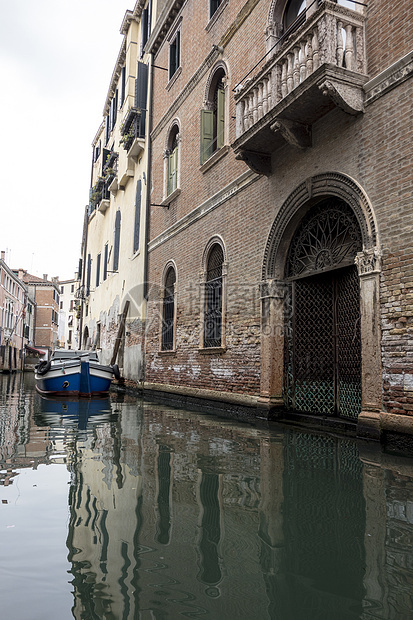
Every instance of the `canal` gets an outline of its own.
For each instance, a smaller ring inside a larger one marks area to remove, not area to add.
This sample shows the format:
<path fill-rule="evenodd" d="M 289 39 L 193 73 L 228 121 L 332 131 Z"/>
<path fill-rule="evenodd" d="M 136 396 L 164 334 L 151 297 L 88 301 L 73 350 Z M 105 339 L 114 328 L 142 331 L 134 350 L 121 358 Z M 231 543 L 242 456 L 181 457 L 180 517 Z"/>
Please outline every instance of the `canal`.
<path fill-rule="evenodd" d="M 214 620 L 317 620 L 384 619 L 411 620 L 413 616 L 413 459 L 383 453 L 378 445 L 274 425 L 251 425 L 143 401 L 135 397 L 114 395 L 106 399 L 74 402 L 41 398 L 35 391 L 33 375 L 0 375 L 0 617 L 9 620 L 88 620 L 210 618 Z"/>

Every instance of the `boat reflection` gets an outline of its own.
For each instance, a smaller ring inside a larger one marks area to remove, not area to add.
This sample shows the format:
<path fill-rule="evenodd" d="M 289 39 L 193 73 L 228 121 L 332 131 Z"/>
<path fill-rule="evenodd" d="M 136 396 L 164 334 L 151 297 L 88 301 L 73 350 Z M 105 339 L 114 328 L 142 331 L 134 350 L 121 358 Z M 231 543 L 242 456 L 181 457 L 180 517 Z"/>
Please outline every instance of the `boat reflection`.
<path fill-rule="evenodd" d="M 58 397 L 48 397 L 39 395 L 36 405 L 34 419 L 36 424 L 41 427 L 47 426 L 52 427 L 74 427 L 80 430 L 86 430 L 88 426 L 92 426 L 100 424 L 104 422 L 112 422 L 116 420 L 117 414 L 113 412 L 110 399 L 109 397 L 92 399 L 85 399 Z"/>

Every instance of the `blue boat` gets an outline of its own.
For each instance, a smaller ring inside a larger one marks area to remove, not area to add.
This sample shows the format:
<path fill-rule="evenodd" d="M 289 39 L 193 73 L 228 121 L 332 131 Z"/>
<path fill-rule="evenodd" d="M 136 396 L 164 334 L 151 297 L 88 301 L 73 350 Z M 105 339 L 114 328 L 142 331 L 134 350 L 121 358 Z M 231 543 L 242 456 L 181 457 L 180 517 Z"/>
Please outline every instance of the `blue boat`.
<path fill-rule="evenodd" d="M 35 368 L 36 389 L 41 394 L 59 396 L 67 395 L 85 397 L 106 395 L 109 390 L 113 377 L 119 379 L 120 375 L 117 365 L 104 365 L 100 363 L 96 351 L 57 350 L 52 353 L 50 361 L 41 361 Z"/>

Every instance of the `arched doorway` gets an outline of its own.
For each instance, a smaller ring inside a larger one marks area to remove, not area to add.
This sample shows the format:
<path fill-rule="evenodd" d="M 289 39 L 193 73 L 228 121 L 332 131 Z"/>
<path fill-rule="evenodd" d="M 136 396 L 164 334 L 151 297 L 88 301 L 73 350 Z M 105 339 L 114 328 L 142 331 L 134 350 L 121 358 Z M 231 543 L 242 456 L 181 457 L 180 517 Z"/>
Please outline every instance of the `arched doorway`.
<path fill-rule="evenodd" d="M 269 408 L 271 416 L 282 416 L 289 410 L 326 416 L 338 416 L 353 420 L 375 429 L 382 406 L 382 387 L 380 313 L 380 284 L 381 256 L 375 216 L 365 193 L 352 178 L 336 172 L 327 172 L 307 179 L 294 189 L 278 210 L 269 234 L 264 253 L 261 288 L 261 373 L 260 402 Z"/>
<path fill-rule="evenodd" d="M 362 235 L 356 218 L 350 207 L 342 200 L 334 197 L 321 200 L 303 217 L 291 241 L 286 263 L 285 280 L 290 290 L 285 308 L 286 336 L 284 343 L 284 399 L 287 407 L 300 412 L 356 419 L 361 411 L 361 358 L 359 278 L 355 264 L 356 254 L 362 250 Z"/>

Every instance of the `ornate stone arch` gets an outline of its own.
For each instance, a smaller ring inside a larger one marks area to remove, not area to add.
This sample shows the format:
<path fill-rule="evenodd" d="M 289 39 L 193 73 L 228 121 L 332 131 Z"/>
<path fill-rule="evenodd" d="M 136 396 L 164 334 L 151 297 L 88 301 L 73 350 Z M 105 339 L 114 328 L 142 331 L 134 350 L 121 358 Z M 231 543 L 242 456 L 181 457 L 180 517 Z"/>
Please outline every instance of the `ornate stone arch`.
<path fill-rule="evenodd" d="M 338 197 L 348 204 L 354 213 L 361 230 L 363 246 L 363 251 L 367 252 L 377 246 L 378 240 L 377 226 L 374 214 L 369 201 L 364 191 L 352 178 L 337 172 L 325 173 L 307 179 L 294 190 L 283 204 L 274 221 L 270 231 L 264 252 L 262 275 L 264 281 L 270 278 L 283 279 L 287 251 L 298 223 L 310 208 L 323 197 Z"/>
<path fill-rule="evenodd" d="M 378 228 L 374 212 L 366 194 L 355 180 L 339 172 L 327 172 L 307 179 L 298 186 L 288 197 L 281 207 L 270 230 L 263 257 L 261 293 L 261 397 L 268 400 L 270 408 L 282 410 L 284 403 L 283 395 L 284 377 L 284 330 L 287 307 L 289 308 L 289 286 L 285 279 L 285 269 L 291 241 L 304 216 L 316 205 L 327 198 L 338 198 L 349 206 L 358 224 L 361 236 L 362 250 L 356 254 L 355 263 L 358 269 L 360 292 L 360 316 L 362 371 L 362 410 L 357 423 L 361 434 L 374 435 L 379 427 L 378 417 L 382 404 L 382 389 L 380 315 L 380 287 L 381 257 Z"/>
<path fill-rule="evenodd" d="M 209 74 L 206 84 L 205 89 L 204 100 L 203 105 L 207 109 L 211 101 L 211 97 L 215 88 L 217 75 L 224 72 L 226 83 L 230 82 L 229 81 L 229 72 L 227 64 L 222 60 L 220 60 L 214 65 Z"/>
<path fill-rule="evenodd" d="M 171 137 L 175 132 L 177 127 L 177 132 L 180 136 L 181 132 L 181 124 L 180 119 L 177 117 L 173 119 L 169 125 L 165 136 L 164 151 L 168 151 L 170 149 L 171 145 Z"/>
<path fill-rule="evenodd" d="M 202 272 L 206 272 L 207 268 L 207 264 L 210 252 L 212 248 L 215 244 L 219 244 L 223 250 L 224 261 L 223 265 L 227 266 L 227 253 L 225 243 L 221 235 L 215 235 L 210 238 L 205 247 L 202 257 Z"/>
<path fill-rule="evenodd" d="M 159 347 L 160 351 L 169 352 L 174 352 L 176 349 L 176 335 L 177 313 L 177 279 L 178 275 L 175 261 L 171 258 L 165 265 L 163 270 L 161 282 L 160 309 L 161 327 L 159 331 Z"/>

